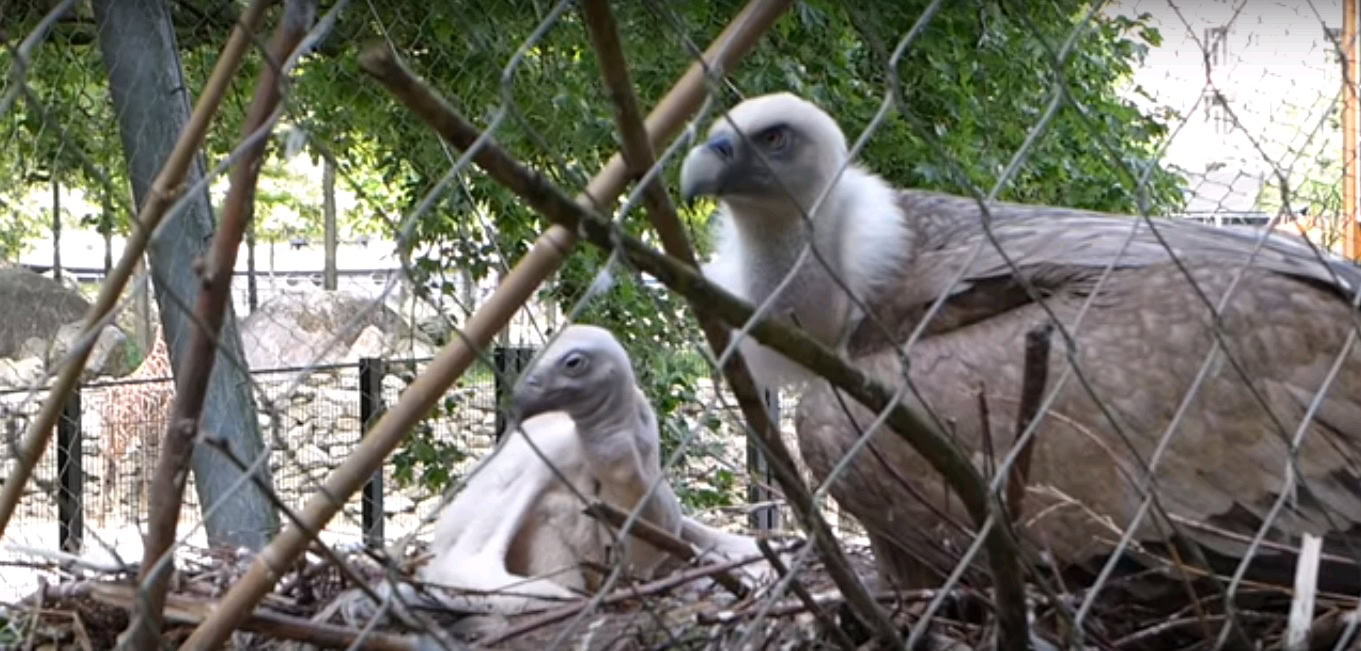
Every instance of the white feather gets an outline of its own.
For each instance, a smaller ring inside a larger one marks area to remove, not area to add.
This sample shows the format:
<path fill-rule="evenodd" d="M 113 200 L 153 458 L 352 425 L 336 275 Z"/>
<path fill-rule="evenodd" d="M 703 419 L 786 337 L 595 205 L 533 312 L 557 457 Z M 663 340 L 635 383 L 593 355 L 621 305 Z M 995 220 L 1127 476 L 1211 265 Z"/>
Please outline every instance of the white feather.
<path fill-rule="evenodd" d="M 838 251 L 832 273 L 862 302 L 868 301 L 873 290 L 898 273 L 906 261 L 910 239 L 907 224 L 897 201 L 897 191 L 880 177 L 854 165 L 847 168 L 819 207 L 814 219 L 814 224 L 830 224 L 830 228 L 815 228 L 818 251 Z M 716 250 L 712 261 L 702 267 L 705 276 L 728 291 L 757 305 L 767 297 L 751 295 L 748 270 L 753 267 L 753 247 L 769 242 L 769 238 L 741 236 L 730 208 L 724 203 L 714 218 Z M 767 388 L 796 387 L 816 377 L 807 369 L 745 336 L 739 347 L 758 383 Z M 862 313 L 841 288 L 835 287 L 829 292 L 816 292 L 794 297 L 788 302 L 798 311 L 832 315 L 832 327 L 821 343 L 837 348 Z M 815 268 L 819 263 L 809 254 L 804 264 Z"/>
<path fill-rule="evenodd" d="M 840 207 L 845 216 L 841 221 L 844 231 L 832 235 L 840 236 L 841 259 L 843 267 L 841 277 L 847 280 L 852 291 L 862 302 L 868 301 L 873 290 L 898 275 L 908 262 L 910 235 L 906 220 L 898 201 L 898 190 L 880 177 L 853 165 L 846 171 L 835 190 L 844 203 Z M 854 323 L 861 312 L 852 305 L 845 324 Z"/>

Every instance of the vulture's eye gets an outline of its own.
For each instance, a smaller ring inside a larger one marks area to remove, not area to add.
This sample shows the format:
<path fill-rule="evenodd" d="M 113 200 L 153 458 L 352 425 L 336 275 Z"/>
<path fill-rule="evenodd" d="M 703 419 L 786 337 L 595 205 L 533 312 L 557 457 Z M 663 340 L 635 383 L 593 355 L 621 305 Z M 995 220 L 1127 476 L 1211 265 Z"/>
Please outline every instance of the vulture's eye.
<path fill-rule="evenodd" d="M 782 149 L 787 145 L 788 139 L 787 129 L 781 125 L 767 129 L 758 135 L 758 140 L 762 146 L 770 150 L 778 150 Z"/>

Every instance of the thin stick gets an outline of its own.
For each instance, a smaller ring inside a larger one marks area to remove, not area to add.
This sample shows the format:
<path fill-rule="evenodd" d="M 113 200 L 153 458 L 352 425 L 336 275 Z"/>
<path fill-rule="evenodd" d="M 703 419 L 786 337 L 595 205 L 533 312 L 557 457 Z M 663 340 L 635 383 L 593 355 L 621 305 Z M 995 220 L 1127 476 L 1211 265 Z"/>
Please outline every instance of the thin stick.
<path fill-rule="evenodd" d="M 174 402 L 152 481 L 148 501 L 148 520 L 139 580 L 144 596 L 132 616 L 127 633 L 133 648 L 156 648 L 161 637 L 162 614 L 173 564 L 159 562 L 174 542 L 197 431 L 216 354 L 215 346 L 225 317 L 232 273 L 245 229 L 252 216 L 256 183 L 269 140 L 259 139 L 248 147 L 230 174 L 231 183 L 221 219 L 204 262 L 199 267 L 201 287 L 193 313 L 200 327 L 193 328 L 177 384 Z M 306 35 L 315 15 L 315 0 L 289 0 L 267 53 L 276 62 L 285 62 Z M 266 123 L 280 101 L 279 68 L 268 65 L 262 67 L 248 115 L 242 127 L 242 138 L 247 138 Z"/>
<path fill-rule="evenodd" d="M 857 648 L 856 644 L 826 611 L 820 606 L 802 583 L 795 578 L 790 578 L 790 588 L 801 603 L 822 624 L 825 629 L 843 649 L 853 650 Z M 790 572 L 778 555 L 770 546 L 765 539 L 757 539 L 757 544 L 759 549 L 773 569 L 782 577 L 787 577 Z"/>
<path fill-rule="evenodd" d="M 264 610 L 250 613 L 240 629 L 276 638 L 308 642 L 318 646 L 330 648 L 347 648 L 362 637 L 363 648 L 387 651 L 415 651 L 423 647 L 414 637 L 371 631 L 361 631 L 333 624 L 315 621 Z M 165 616 L 169 620 L 185 624 L 197 624 L 212 612 L 214 601 L 189 598 L 171 594 L 167 599 Z M 89 590 L 95 599 L 106 604 L 127 609 L 133 608 L 137 600 L 134 586 L 106 583 L 96 583 Z"/>
<path fill-rule="evenodd" d="M 997 496 L 990 494 L 976 468 L 951 441 L 899 401 L 888 388 L 846 363 L 839 355 L 801 330 L 765 317 L 755 321 L 749 331 L 758 342 L 819 375 L 870 410 L 886 413 L 889 431 L 909 445 L 935 468 L 959 495 L 975 524 L 980 527 L 992 517 L 1004 517 L 1005 511 Z M 570 200 L 541 175 L 523 166 L 498 145 L 486 142 L 473 160 L 500 184 L 526 200 L 536 211 L 553 221 L 580 231 L 590 242 L 604 250 L 621 253 L 630 265 L 643 271 L 729 324 L 747 324 L 754 312 L 752 305 L 704 279 L 693 267 L 652 249 L 640 240 L 617 229 L 611 221 Z M 382 46 L 360 55 L 365 68 L 453 146 L 468 144 L 480 133 L 444 100 L 419 81 Z M 991 526 L 984 541 L 997 595 L 996 603 L 1003 630 L 1003 648 L 1017 648 L 1028 640 L 1021 558 L 1008 526 Z M 827 535 L 818 547 L 836 542 L 805 492 L 794 490 L 785 496 L 799 513 L 808 513 L 815 537 Z M 742 411 L 764 409 L 748 377 L 732 374 L 729 381 L 746 381 L 733 387 L 741 404 L 743 392 L 749 394 Z M 763 449 L 776 473 L 793 472 L 793 460 L 779 458 L 780 447 Z M 778 430 L 771 430 L 754 440 L 779 437 Z"/>
<path fill-rule="evenodd" d="M 743 559 L 703 566 L 637 586 L 618 589 L 604 596 L 599 602 L 604 607 L 631 599 L 636 599 L 661 593 L 694 580 L 711 577 L 721 572 L 728 572 L 739 567 L 762 560 L 762 556 L 758 555 Z M 555 610 L 549 611 L 523 622 L 479 643 L 481 647 L 492 647 L 513 638 L 562 620 L 579 612 L 590 604 L 591 600 L 584 599 L 577 602 L 565 605 Z"/>
<path fill-rule="evenodd" d="M 99 294 L 85 315 L 80 335 L 76 337 L 59 374 L 15 455 L 15 459 L 0 491 L 0 535 L 2 535 L 20 500 L 23 489 L 47 447 L 55 424 L 68 397 L 77 383 L 96 340 L 96 330 L 116 304 L 154 232 L 169 208 L 179 195 L 185 176 L 229 84 L 251 42 L 252 34 L 272 0 L 255 0 L 241 16 L 219 58 L 175 147 L 152 186 L 141 209 L 118 262 L 101 286 Z"/>
<path fill-rule="evenodd" d="M 757 605 L 734 611 L 726 611 L 714 614 L 701 613 L 696 619 L 702 624 L 723 623 L 756 617 L 782 617 L 808 611 L 808 603 L 800 599 L 786 600 L 768 608 Z M 876 602 L 885 603 L 900 603 L 927 602 L 937 597 L 940 591 L 936 589 L 919 589 L 900 591 L 882 591 L 872 595 Z M 844 596 L 837 592 L 826 592 L 811 596 L 812 602 L 820 607 L 845 602 Z M 963 593 L 956 593 L 946 597 L 959 598 L 967 596 Z"/>
<path fill-rule="evenodd" d="M 556 270 L 577 241 L 572 229 L 557 223 L 544 232 L 484 305 L 466 322 L 461 336 L 453 338 L 407 389 L 393 407 L 382 415 L 347 459 L 328 476 L 320 492 L 307 501 L 302 520 L 313 530 L 323 529 L 340 508 L 331 496 L 344 500 L 358 490 L 451 385 L 476 360 L 476 349 L 487 345 L 552 272 Z M 282 573 L 304 551 L 308 537 L 289 525 L 256 558 L 246 575 L 223 597 L 222 604 L 183 644 L 182 649 L 214 649 L 220 646 L 253 605 L 259 601 Z M 708 65 L 728 68 L 743 56 L 790 3 L 786 0 L 752 0 L 717 38 L 704 55 Z M 655 143 L 671 138 L 703 101 L 704 69 L 697 61 L 681 78 L 646 119 L 649 137 Z M 623 158 L 616 154 L 594 178 L 579 201 L 588 206 L 612 203 L 629 182 Z M 469 147 L 480 133 L 462 143 Z"/>
<path fill-rule="evenodd" d="M 639 519 L 632 524 L 627 533 L 640 540 L 650 544 L 684 562 L 689 563 L 697 559 L 698 555 L 689 543 L 661 529 L 647 520 Z M 608 503 L 597 501 L 583 510 L 584 513 L 617 529 L 622 529 L 629 515 Z M 746 586 L 730 573 L 724 571 L 714 574 L 715 581 L 740 599 L 745 598 L 749 592 Z"/>
<path fill-rule="evenodd" d="M 723 371 L 745 418 L 756 436 L 754 441 L 769 460 L 776 479 L 806 531 L 810 532 L 833 581 L 848 597 L 848 602 L 859 617 L 872 625 L 886 642 L 901 646 L 901 640 L 891 620 L 876 604 L 851 567 L 831 529 L 822 519 L 806 486 L 795 470 L 793 458 L 759 395 L 745 362 L 739 353 L 733 355 Z M 615 108 L 615 119 L 625 157 L 639 176 L 654 166 L 655 155 L 638 118 L 639 113 L 614 20 L 606 0 L 586 0 L 582 5 L 586 25 L 599 60 L 606 88 Z M 667 253 L 692 268 L 698 269 L 697 262 L 659 174 L 652 177 L 643 188 L 642 196 L 652 222 Z M 716 354 L 729 348 L 729 326 L 705 310 L 702 304 L 691 301 L 691 305 L 712 351 Z"/>
<path fill-rule="evenodd" d="M 1053 325 L 1047 322 L 1027 332 L 1025 343 L 1025 356 L 1020 400 L 1015 428 L 1015 440 L 1019 439 L 1037 415 L 1046 386 Z M 1014 519 L 1019 520 L 1022 516 L 1022 503 L 1028 479 L 1033 446 L 1036 437 L 1032 436 L 1026 442 L 1015 462 L 1014 472 L 1007 478 L 1005 490 L 1006 504 Z"/>

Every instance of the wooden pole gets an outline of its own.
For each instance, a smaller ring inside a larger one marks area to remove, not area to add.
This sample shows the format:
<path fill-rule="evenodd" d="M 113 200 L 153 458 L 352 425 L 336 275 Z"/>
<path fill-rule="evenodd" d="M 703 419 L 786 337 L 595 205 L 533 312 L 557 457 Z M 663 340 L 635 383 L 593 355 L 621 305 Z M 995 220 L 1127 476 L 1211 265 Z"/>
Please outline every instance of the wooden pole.
<path fill-rule="evenodd" d="M 1361 250 L 1357 247 L 1361 241 L 1361 226 L 1358 222 L 1358 196 L 1357 139 L 1358 131 L 1357 58 L 1357 4 L 1360 0 L 1344 0 L 1342 26 L 1343 74 L 1343 212 L 1342 216 L 1343 254 L 1350 259 L 1357 260 L 1361 255 Z"/>

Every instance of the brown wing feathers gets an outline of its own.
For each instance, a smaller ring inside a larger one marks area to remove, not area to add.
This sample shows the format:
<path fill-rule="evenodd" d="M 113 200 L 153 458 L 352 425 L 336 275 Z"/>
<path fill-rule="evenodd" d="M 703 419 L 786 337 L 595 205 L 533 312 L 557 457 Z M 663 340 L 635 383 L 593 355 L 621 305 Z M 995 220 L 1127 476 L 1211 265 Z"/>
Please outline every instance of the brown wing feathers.
<path fill-rule="evenodd" d="M 955 435 L 976 454 L 985 432 L 1010 432 L 1018 404 L 1024 334 L 1049 318 L 1030 298 L 1037 291 L 1070 331 L 1083 301 L 1104 269 L 1091 263 L 1123 247 L 1134 254 L 1107 278 L 1076 332 L 1079 363 L 1092 391 L 1070 378 L 1041 427 L 1032 462 L 1026 528 L 1036 543 L 1066 561 L 1080 561 L 1117 536 L 1139 507 L 1145 470 L 1214 340 L 1206 300 L 1219 301 L 1256 243 L 1246 238 L 1220 243 L 1206 255 L 1193 245 L 1217 235 L 1205 229 L 1168 228 L 1168 238 L 1181 244 L 1190 279 L 1144 237 L 1127 246 L 1128 226 L 1075 211 L 1056 210 L 1047 230 L 1086 242 L 1069 263 L 1063 242 L 1008 251 L 1033 283 L 1030 293 L 994 260 L 978 266 L 987 271 L 963 276 L 969 288 L 954 294 L 910 354 L 912 380 L 931 408 L 947 417 Z M 1354 283 L 1356 270 L 1321 262 L 1288 243 L 1258 253 L 1258 268 L 1247 271 L 1219 320 L 1230 361 L 1222 354 L 1171 436 L 1155 475 L 1163 505 L 1174 517 L 1200 526 L 1189 530 L 1213 551 L 1229 556 L 1242 553 L 1283 487 L 1288 443 L 1345 342 L 1354 316 L 1341 291 L 1323 287 L 1331 273 Z M 1271 539 L 1291 545 L 1303 531 L 1338 535 L 1361 522 L 1361 345 L 1352 347 L 1303 438 L 1297 461 L 1302 489 L 1275 518 Z M 967 200 L 932 196 L 932 212 L 922 252 L 902 279 L 906 292 L 887 290 L 871 305 L 902 341 L 927 307 L 913 298 L 924 294 L 913 282 L 941 283 L 942 269 L 928 270 L 932 261 L 957 260 L 979 234 L 972 212 L 942 218 L 941 208 L 968 206 Z M 868 464 L 833 492 L 879 534 L 918 549 L 946 531 L 925 524 L 936 518 L 918 498 L 900 494 L 877 499 L 883 477 Z M 799 415 L 800 444 L 818 476 L 823 476 L 856 434 L 839 402 L 824 387 L 806 391 Z M 893 386 L 900 383 L 896 355 L 877 327 L 864 322 L 853 338 L 849 353 L 859 365 Z M 940 484 L 931 469 L 896 438 L 885 434 L 873 439 L 881 455 L 923 484 Z M 1039 242 L 1036 207 L 1000 212 L 993 224 L 1005 248 L 1014 232 L 1023 243 Z M 1051 357 L 1050 381 L 1060 377 L 1068 362 L 1059 343 Z M 978 416 L 978 387 L 987 397 L 990 421 L 985 429 Z M 1139 537 L 1154 542 L 1164 535 L 1148 518 Z M 928 295 L 948 290 L 938 283 Z"/>

